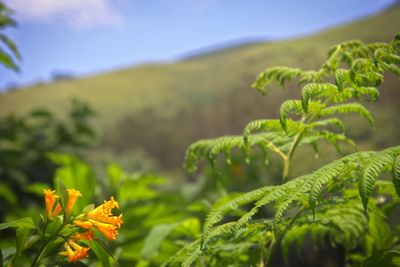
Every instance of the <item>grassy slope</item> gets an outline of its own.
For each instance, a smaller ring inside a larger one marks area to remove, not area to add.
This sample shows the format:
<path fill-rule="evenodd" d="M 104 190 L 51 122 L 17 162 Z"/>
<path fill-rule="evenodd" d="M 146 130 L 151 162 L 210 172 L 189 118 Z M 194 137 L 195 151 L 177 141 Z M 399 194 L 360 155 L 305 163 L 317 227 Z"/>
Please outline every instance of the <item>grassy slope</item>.
<path fill-rule="evenodd" d="M 103 124 L 109 125 L 122 114 L 137 110 L 144 107 L 165 105 L 173 109 L 185 104 L 180 100 L 201 101 L 208 101 L 216 91 L 225 91 L 240 85 L 244 88 L 249 88 L 249 83 L 243 81 L 242 77 L 255 77 L 260 70 L 267 66 L 280 65 L 315 67 L 315 63 L 323 60 L 324 53 L 330 45 L 348 39 L 357 38 L 368 41 L 391 39 L 395 32 L 399 31 L 400 19 L 400 7 L 371 18 L 358 22 L 342 26 L 308 37 L 294 40 L 272 43 L 264 43 L 249 45 L 201 57 L 173 64 L 146 66 L 123 70 L 72 81 L 62 81 L 46 85 L 39 85 L 19 91 L 10 92 L 0 97 L 0 114 L 6 114 L 12 111 L 19 113 L 28 111 L 35 107 L 48 107 L 58 112 L 67 106 L 66 99 L 74 97 L 86 99 L 100 112 Z"/>
<path fill-rule="evenodd" d="M 250 90 L 250 84 L 258 73 L 267 66 L 284 65 L 308 68 L 317 68 L 324 59 L 327 49 L 332 45 L 348 39 L 359 39 L 370 42 L 375 41 L 390 40 L 400 29 L 400 7 L 396 6 L 378 15 L 353 23 L 336 27 L 305 38 L 269 43 L 248 44 L 243 46 L 219 51 L 171 64 L 142 66 L 89 77 L 77 80 L 61 81 L 46 85 L 39 85 L 23 90 L 10 92 L 0 96 L 0 116 L 11 112 L 24 113 L 36 107 L 46 107 L 62 115 L 68 105 L 68 99 L 75 98 L 86 99 L 99 113 L 98 124 L 107 136 L 105 144 L 118 150 L 140 146 L 156 156 L 164 153 L 164 158 L 177 158 L 181 161 L 184 148 L 192 141 L 200 137 L 239 132 L 246 122 L 255 117 L 269 117 L 275 114 L 279 103 L 293 92 L 274 90 L 265 98 L 260 98 L 257 92 Z M 146 144 L 150 145 L 161 138 L 168 141 L 174 137 L 183 140 L 178 144 L 172 143 L 162 148 L 158 147 L 147 149 Z M 142 133 L 134 137 L 135 141 L 120 141 L 134 134 L 136 129 Z M 183 129 L 180 137 L 173 134 L 177 127 Z M 170 156 L 173 147 L 177 150 L 176 155 Z M 166 164 L 176 166 L 178 159 Z M 169 128 L 162 123 L 172 123 Z M 386 99 L 393 99 L 390 92 Z M 156 121 L 149 130 L 151 121 Z M 182 112 L 193 115 L 182 116 Z M 138 118 L 143 121 L 136 125 Z M 149 110 L 151 115 L 146 119 Z M 108 130 L 113 128 L 119 131 Z M 196 119 L 191 118 L 198 115 Z"/>

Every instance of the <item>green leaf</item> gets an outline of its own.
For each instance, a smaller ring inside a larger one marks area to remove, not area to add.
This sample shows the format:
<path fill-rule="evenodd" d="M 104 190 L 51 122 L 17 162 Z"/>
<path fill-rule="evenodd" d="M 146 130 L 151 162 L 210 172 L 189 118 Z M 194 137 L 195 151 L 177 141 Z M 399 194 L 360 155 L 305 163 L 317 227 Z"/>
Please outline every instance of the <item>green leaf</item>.
<path fill-rule="evenodd" d="M 326 98 L 337 95 L 339 92 L 338 87 L 330 83 L 309 83 L 303 87 L 301 95 L 302 106 L 305 113 L 308 113 L 308 109 L 309 101 L 313 99 L 326 97 L 324 98 Z"/>
<path fill-rule="evenodd" d="M 393 172 L 393 183 L 394 185 L 398 196 L 400 197 L 400 156 L 397 156 L 396 160 L 394 161 L 394 165 L 392 170 Z"/>
<path fill-rule="evenodd" d="M 31 229 L 20 227 L 18 227 L 16 231 L 16 253 L 13 261 L 17 260 L 16 259 L 21 253 L 24 250 L 25 246 L 26 245 L 31 233 Z"/>
<path fill-rule="evenodd" d="M 176 222 L 178 223 L 166 224 L 160 224 L 153 227 L 145 238 L 143 247 L 141 251 L 141 254 L 144 258 L 149 260 L 157 254 L 160 247 L 162 243 L 165 239 L 177 226 L 181 224 L 180 222 Z"/>
<path fill-rule="evenodd" d="M 280 122 L 283 130 L 287 131 L 286 124 L 287 118 L 289 113 L 292 112 L 293 112 L 296 114 L 302 114 L 302 105 L 300 100 L 288 100 L 284 102 L 283 103 L 280 108 Z"/>
<path fill-rule="evenodd" d="M 4 66 L 17 72 L 19 71 L 19 68 L 10 56 L 7 54 L 1 49 L 0 50 L 0 63 L 4 65 Z"/>
<path fill-rule="evenodd" d="M 375 123 L 373 118 L 369 110 L 365 108 L 362 104 L 356 103 L 349 103 L 347 104 L 342 104 L 328 107 L 319 112 L 318 116 L 321 117 L 327 116 L 331 116 L 339 113 L 341 114 L 356 113 L 362 116 L 367 119 L 370 124 L 374 127 Z"/>
<path fill-rule="evenodd" d="M 362 199 L 362 202 L 365 210 L 367 209 L 368 201 L 374 187 L 376 181 L 381 172 L 389 167 L 393 162 L 393 158 L 391 149 L 388 149 L 381 152 L 377 152 L 374 156 L 370 158 L 368 162 L 363 169 L 361 178 L 359 184 L 359 193 Z"/>
<path fill-rule="evenodd" d="M 368 235 L 372 237 L 373 241 L 373 245 L 375 250 L 381 250 L 386 248 L 390 243 L 392 239 L 390 227 L 385 216 L 379 209 L 375 207 L 369 214 L 368 233 Z"/>
<path fill-rule="evenodd" d="M 119 165 L 115 164 L 109 164 L 107 168 L 107 175 L 109 178 L 113 186 L 116 186 L 120 184 L 122 179 L 124 175 L 123 171 Z"/>
<path fill-rule="evenodd" d="M 101 241 L 96 238 L 95 240 L 94 238 L 94 242 L 85 241 L 81 241 L 88 245 L 95 254 L 100 261 L 102 265 L 102 267 L 111 267 L 110 260 L 110 254 L 106 249 L 104 245 L 100 243 Z"/>
<path fill-rule="evenodd" d="M 21 58 L 21 56 L 17 47 L 13 40 L 10 39 L 10 38 L 3 34 L 0 34 L 0 39 L 10 50 L 19 61 Z"/>
<path fill-rule="evenodd" d="M 5 200 L 10 204 L 12 205 L 16 205 L 17 203 L 17 197 L 14 193 L 12 189 L 6 184 L 4 183 L 0 183 L 0 198 L 4 199 Z"/>
<path fill-rule="evenodd" d="M 57 185 L 57 179 L 60 179 L 67 189 L 75 189 L 81 192 L 82 196 L 78 200 L 75 205 L 73 212 L 77 212 L 83 211 L 84 207 L 92 203 L 92 199 L 95 193 L 97 181 L 96 180 L 95 175 L 92 169 L 89 165 L 77 158 L 66 154 L 49 153 L 49 156 L 52 161 L 60 166 L 55 173 L 55 182 Z"/>
<path fill-rule="evenodd" d="M 379 266 L 390 267 L 398 267 L 399 265 L 397 264 L 400 257 L 400 249 L 398 246 L 393 248 L 382 250 L 380 250 L 375 252 L 368 258 L 363 262 L 361 266 L 364 267 L 375 267 Z"/>
<path fill-rule="evenodd" d="M 49 185 L 45 183 L 31 183 L 25 187 L 25 191 L 31 193 L 32 193 L 36 195 L 41 197 L 43 196 L 43 192 L 44 190 L 49 188 Z"/>
<path fill-rule="evenodd" d="M 55 181 L 56 189 L 57 193 L 60 197 L 60 203 L 64 211 L 68 202 L 68 194 L 67 189 L 63 182 L 61 178 L 57 177 L 56 176 Z"/>
<path fill-rule="evenodd" d="M 37 228 L 32 218 L 28 217 L 26 217 L 18 220 L 7 223 L 4 223 L 0 224 L 0 230 L 3 230 L 9 228 L 15 228 L 19 227 L 31 229 L 35 229 Z"/>

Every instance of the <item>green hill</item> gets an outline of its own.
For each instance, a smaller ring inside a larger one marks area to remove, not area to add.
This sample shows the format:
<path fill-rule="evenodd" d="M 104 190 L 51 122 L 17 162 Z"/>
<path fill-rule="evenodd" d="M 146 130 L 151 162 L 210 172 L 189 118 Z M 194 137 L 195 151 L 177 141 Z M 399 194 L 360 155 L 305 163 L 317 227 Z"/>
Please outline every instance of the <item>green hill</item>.
<path fill-rule="evenodd" d="M 38 107 L 46 107 L 61 116 L 68 107 L 70 98 L 78 98 L 87 101 L 98 113 L 97 125 L 101 132 L 102 140 L 101 147 L 121 154 L 134 148 L 143 149 L 160 161 L 163 167 L 174 168 L 180 165 L 187 145 L 196 139 L 224 134 L 239 133 L 250 119 L 275 116 L 278 104 L 290 94 L 296 94 L 296 87 L 285 90 L 273 90 L 265 97 L 250 89 L 250 85 L 258 73 L 266 67 L 278 65 L 296 66 L 308 69 L 316 68 L 323 61 L 327 49 L 332 45 L 348 39 L 360 39 L 367 42 L 390 40 L 400 29 L 400 6 L 393 6 L 388 10 L 363 20 L 340 26 L 307 37 L 286 41 L 249 44 L 217 51 L 174 63 L 141 66 L 74 80 L 59 81 L 43 85 L 36 85 L 25 89 L 8 92 L 0 96 L 0 117 L 11 113 L 24 114 Z M 379 135 L 376 141 L 378 145 L 384 145 L 398 138 L 398 134 L 394 136 L 390 133 L 398 133 L 400 128 L 397 116 L 400 107 L 395 101 L 400 95 L 399 84 L 394 78 L 390 77 L 386 84 L 387 90 L 377 105 L 377 117 L 383 120 L 392 120 L 393 129 Z"/>

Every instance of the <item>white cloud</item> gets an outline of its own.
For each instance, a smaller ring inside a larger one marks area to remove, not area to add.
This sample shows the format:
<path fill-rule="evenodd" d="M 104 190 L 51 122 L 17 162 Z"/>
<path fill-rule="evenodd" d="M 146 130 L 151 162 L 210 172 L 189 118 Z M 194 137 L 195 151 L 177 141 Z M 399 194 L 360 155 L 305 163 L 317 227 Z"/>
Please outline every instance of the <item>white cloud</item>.
<path fill-rule="evenodd" d="M 122 24 L 124 20 L 121 14 L 116 10 L 114 5 L 115 1 L 111 0 L 6 0 L 6 4 L 15 10 L 16 10 L 16 15 L 19 20 L 32 21 L 61 21 L 73 28 L 78 30 L 82 30 L 93 27 L 100 26 L 117 26 Z"/>

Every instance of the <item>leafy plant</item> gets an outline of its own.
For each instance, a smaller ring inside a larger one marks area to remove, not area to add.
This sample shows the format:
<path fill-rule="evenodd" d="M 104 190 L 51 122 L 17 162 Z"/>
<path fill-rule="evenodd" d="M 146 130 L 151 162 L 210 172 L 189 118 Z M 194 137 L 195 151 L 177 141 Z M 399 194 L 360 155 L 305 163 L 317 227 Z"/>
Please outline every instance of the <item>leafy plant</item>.
<path fill-rule="evenodd" d="M 207 215 L 201 236 L 195 241 L 185 246 L 164 265 L 190 266 L 195 263 L 200 266 L 246 265 L 271 266 L 279 247 L 287 257 L 294 240 L 300 245 L 309 235 L 314 243 L 324 245 L 326 238 L 334 245 L 343 247 L 345 251 L 345 261 L 352 266 L 377 266 L 382 263 L 393 267 L 399 260 L 398 227 L 390 228 L 388 218 L 399 204 L 400 188 L 400 147 L 393 147 L 380 151 L 356 152 L 326 165 L 315 172 L 289 180 L 291 161 L 298 148 L 305 145 L 311 145 L 317 155 L 320 141 L 326 141 L 340 151 L 340 143 L 347 143 L 355 147 L 354 141 L 346 135 L 343 115 L 354 113 L 361 115 L 374 127 L 373 115 L 361 102 L 375 102 L 379 97 L 378 86 L 382 83 L 386 72 L 390 72 L 400 77 L 400 34 L 397 34 L 392 42 L 366 44 L 357 40 L 345 42 L 332 47 L 324 64 L 317 70 L 305 71 L 296 68 L 280 67 L 270 68 L 262 72 L 252 86 L 264 93 L 273 81 L 283 86 L 289 82 L 296 82 L 301 89 L 300 98 L 287 100 L 281 105 L 278 121 L 269 119 L 252 121 L 245 128 L 242 136 L 225 136 L 214 139 L 201 140 L 188 147 L 185 164 L 188 171 L 196 171 L 200 159 L 208 159 L 214 167 L 219 154 L 224 154 L 229 164 L 233 150 L 243 151 L 248 159 L 253 147 L 258 147 L 266 157 L 272 152 L 283 160 L 282 184 L 265 186 L 221 202 Z M 273 204 L 271 215 L 264 209 Z"/>
<path fill-rule="evenodd" d="M 87 258 L 90 249 L 97 255 L 103 266 L 110 266 L 110 256 L 108 255 L 107 244 L 103 241 L 103 237 L 110 240 L 115 240 L 122 223 L 122 214 L 115 216 L 112 212 L 114 208 L 119 208 L 118 203 L 112 198 L 96 208 L 93 204 L 87 206 L 78 214 L 72 212 L 76 202 L 77 204 L 81 201 L 77 199 L 83 195 L 79 191 L 74 189 L 66 189 L 62 182 L 58 181 L 58 189 L 59 195 L 49 189 L 44 190 L 45 202 L 45 214 L 38 217 L 27 217 L 7 223 L 0 224 L 0 230 L 11 228 L 16 228 L 16 246 L 3 256 L 2 263 L 8 266 L 27 264 L 29 261 L 31 267 L 40 266 L 55 266 L 62 265 L 68 262 L 75 262 Z M 24 251 L 24 257 L 20 256 Z"/>
<path fill-rule="evenodd" d="M 5 67 L 15 71 L 19 71 L 19 67 L 15 62 L 15 60 L 21 60 L 21 56 L 17 47 L 13 40 L 5 34 L 0 32 L 0 44 L 3 46 L 0 46 L 0 63 Z M 12 17 L 13 11 L 6 6 L 3 2 L 0 2 L 0 31 L 2 31 L 9 27 L 16 27 L 17 23 Z"/>
<path fill-rule="evenodd" d="M 86 104 L 80 101 L 74 100 L 69 111 L 67 118 L 63 120 L 55 117 L 54 115 L 46 110 L 38 109 L 24 116 L 10 115 L 0 119 L 0 175 L 1 179 L 0 184 L 0 219 L 2 219 L 7 210 L 6 206 L 25 207 L 38 199 L 34 197 L 37 192 L 50 185 L 57 163 L 52 161 L 49 157 L 50 152 L 61 152 L 79 155 L 93 145 L 96 136 L 90 122 L 94 114 L 93 110 Z"/>

